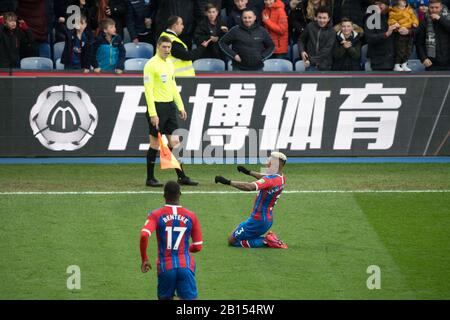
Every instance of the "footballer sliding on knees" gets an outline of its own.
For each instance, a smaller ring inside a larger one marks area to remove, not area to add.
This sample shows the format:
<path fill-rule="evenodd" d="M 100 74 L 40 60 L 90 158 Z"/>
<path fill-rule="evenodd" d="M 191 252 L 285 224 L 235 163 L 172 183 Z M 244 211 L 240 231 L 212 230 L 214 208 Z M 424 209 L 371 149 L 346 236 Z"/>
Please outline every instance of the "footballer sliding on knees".
<path fill-rule="evenodd" d="M 265 174 L 251 171 L 241 165 L 237 167 L 238 171 L 244 174 L 254 177 L 258 181 L 251 182 L 231 181 L 222 176 L 215 176 L 215 183 L 220 183 L 231 186 L 243 191 L 258 191 L 252 212 L 249 218 L 237 226 L 233 232 L 229 235 L 228 242 L 230 246 L 249 248 L 256 248 L 265 247 L 285 249 L 289 247 L 276 236 L 274 232 L 269 231 L 273 222 L 273 209 L 277 202 L 284 188 L 285 182 L 285 178 L 282 172 L 288 158 L 283 153 L 277 152 L 272 152 L 266 165 L 267 167 Z"/>

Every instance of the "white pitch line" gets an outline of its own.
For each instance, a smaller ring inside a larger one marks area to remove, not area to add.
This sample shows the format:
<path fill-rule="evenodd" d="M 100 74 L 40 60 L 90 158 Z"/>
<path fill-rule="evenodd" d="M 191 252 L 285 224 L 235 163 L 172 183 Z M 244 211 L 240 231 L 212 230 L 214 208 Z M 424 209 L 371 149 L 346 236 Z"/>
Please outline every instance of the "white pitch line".
<path fill-rule="evenodd" d="M 5 195 L 122 195 L 120 194 L 128 195 L 151 194 L 163 194 L 163 191 L 46 191 L 22 192 L 0 192 L 0 196 Z M 285 194 L 311 194 L 334 193 L 338 194 L 355 193 L 449 193 L 450 190 L 446 189 L 439 190 L 439 189 L 429 190 L 287 190 L 282 192 Z M 182 191 L 182 194 L 245 194 L 249 192 L 237 191 Z"/>

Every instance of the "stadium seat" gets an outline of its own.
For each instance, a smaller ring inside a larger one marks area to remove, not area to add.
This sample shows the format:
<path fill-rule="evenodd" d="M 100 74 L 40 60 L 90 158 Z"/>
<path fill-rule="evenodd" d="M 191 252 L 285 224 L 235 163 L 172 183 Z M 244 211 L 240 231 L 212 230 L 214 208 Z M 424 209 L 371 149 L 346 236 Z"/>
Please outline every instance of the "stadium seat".
<path fill-rule="evenodd" d="M 39 55 L 40 57 L 49 58 L 50 60 L 51 56 L 50 45 L 47 43 L 41 43 L 39 46 Z"/>
<path fill-rule="evenodd" d="M 20 62 L 20 69 L 37 70 L 52 70 L 53 68 L 53 62 L 51 59 L 43 57 L 30 57 L 26 58 L 23 58 Z"/>
<path fill-rule="evenodd" d="M 298 44 L 294 44 L 292 48 L 292 62 L 294 62 L 294 63 L 301 58 L 300 57 L 300 56 L 298 48 Z"/>
<path fill-rule="evenodd" d="M 295 71 L 304 72 L 305 72 L 305 66 L 303 60 L 298 60 L 295 64 Z"/>
<path fill-rule="evenodd" d="M 53 45 L 53 59 L 55 62 L 59 59 L 61 58 L 64 49 L 65 43 L 66 42 L 58 42 Z"/>
<path fill-rule="evenodd" d="M 195 70 L 198 71 L 225 71 L 225 62 L 219 59 L 207 58 L 203 58 L 205 59 L 199 59 L 194 61 L 193 64 Z"/>
<path fill-rule="evenodd" d="M 264 71 L 274 72 L 272 71 L 280 72 L 286 72 L 293 71 L 293 67 L 292 62 L 284 59 L 269 59 L 264 61 L 264 65 L 263 70 Z"/>
<path fill-rule="evenodd" d="M 61 59 L 59 58 L 58 58 L 55 63 L 56 69 L 57 70 L 64 70 L 65 67 L 64 64 L 61 63 Z"/>
<path fill-rule="evenodd" d="M 425 71 L 425 67 L 421 62 L 419 59 L 411 59 L 409 60 L 408 61 L 408 67 L 414 72 L 420 72 Z"/>
<path fill-rule="evenodd" d="M 125 70 L 130 71 L 141 71 L 143 70 L 146 63 L 149 59 L 141 58 L 132 58 L 125 61 Z"/>
<path fill-rule="evenodd" d="M 130 43 L 126 43 L 124 44 L 126 52 L 126 58 L 144 58 L 149 59 L 153 56 L 154 50 L 153 46 L 151 44 L 140 42 L 136 44 L 132 42 Z"/>

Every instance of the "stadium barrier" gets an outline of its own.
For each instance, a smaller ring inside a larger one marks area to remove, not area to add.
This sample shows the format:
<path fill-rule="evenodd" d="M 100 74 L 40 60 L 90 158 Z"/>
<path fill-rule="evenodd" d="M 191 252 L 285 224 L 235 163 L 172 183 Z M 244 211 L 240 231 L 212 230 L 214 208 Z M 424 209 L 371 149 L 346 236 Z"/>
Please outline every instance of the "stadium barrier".
<path fill-rule="evenodd" d="M 325 74 L 247 75 L 207 75 L 177 80 L 189 118 L 187 122 L 179 121 L 183 147 L 177 152 L 185 158 L 264 157 L 268 151 L 277 149 L 291 156 L 417 156 L 450 155 L 449 128 L 450 103 L 448 97 L 450 86 L 450 74 L 442 73 L 416 74 L 355 74 L 351 75 Z M 146 105 L 141 76 L 60 76 L 0 77 L 0 157 L 65 156 L 144 156 L 148 146 L 148 128 L 145 117 Z"/>

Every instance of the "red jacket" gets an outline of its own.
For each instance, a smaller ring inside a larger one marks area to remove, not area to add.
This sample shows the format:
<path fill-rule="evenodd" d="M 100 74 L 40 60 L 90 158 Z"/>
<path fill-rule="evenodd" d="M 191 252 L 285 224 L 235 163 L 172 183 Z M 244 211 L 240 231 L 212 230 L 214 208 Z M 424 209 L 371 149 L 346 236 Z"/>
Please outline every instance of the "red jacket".
<path fill-rule="evenodd" d="M 262 17 L 267 16 L 270 18 L 263 21 L 264 26 L 268 31 L 275 45 L 275 49 L 274 54 L 284 54 L 288 52 L 288 19 L 287 15 L 285 11 L 285 7 L 284 3 L 280 0 L 275 0 L 271 8 L 265 7 L 262 13 Z"/>

